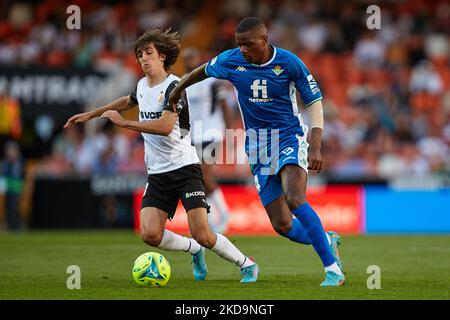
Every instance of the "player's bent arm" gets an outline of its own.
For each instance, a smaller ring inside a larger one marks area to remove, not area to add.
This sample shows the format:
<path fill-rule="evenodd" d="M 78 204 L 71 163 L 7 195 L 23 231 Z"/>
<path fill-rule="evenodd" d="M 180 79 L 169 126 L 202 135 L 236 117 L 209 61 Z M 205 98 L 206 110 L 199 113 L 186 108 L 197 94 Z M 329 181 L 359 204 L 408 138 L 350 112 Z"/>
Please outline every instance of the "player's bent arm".
<path fill-rule="evenodd" d="M 101 116 L 105 112 L 110 110 L 114 110 L 119 112 L 127 110 L 132 108 L 137 105 L 131 100 L 130 96 L 125 96 L 121 97 L 106 105 L 100 108 L 90 111 L 74 115 L 70 118 L 68 120 L 64 126 L 64 128 L 70 127 L 74 124 L 79 123 L 83 123 L 97 117 Z"/>
<path fill-rule="evenodd" d="M 120 112 L 133 108 L 137 105 L 131 100 L 130 95 L 126 96 L 123 96 L 104 106 L 100 108 L 91 111 L 92 118 L 98 117 L 102 115 L 105 112 L 109 110 L 115 110 L 119 112 Z"/>
<path fill-rule="evenodd" d="M 311 123 L 311 128 L 315 128 L 315 127 L 323 129 L 324 124 L 323 109 L 323 108 L 321 100 L 318 100 L 307 106 L 307 109 L 310 115 Z"/>
<path fill-rule="evenodd" d="M 173 107 L 175 111 L 175 106 L 182 97 L 183 91 L 188 87 L 196 83 L 206 79 L 208 76 L 205 71 L 206 63 L 198 67 L 188 74 L 182 77 L 175 88 L 171 92 L 169 96 L 169 102 Z"/>
<path fill-rule="evenodd" d="M 315 170 L 319 173 L 321 171 L 323 163 L 323 159 L 321 153 L 321 148 L 323 125 L 324 122 L 323 117 L 323 110 L 321 101 L 317 100 L 308 106 L 308 110 L 310 113 L 311 124 L 310 147 L 308 153 L 308 169 Z"/>
<path fill-rule="evenodd" d="M 206 66 L 207 64 L 206 63 L 198 67 L 188 74 L 182 77 L 179 82 L 176 89 L 181 92 L 188 87 L 198 82 L 205 80 L 208 76 L 205 71 Z"/>
<path fill-rule="evenodd" d="M 172 131 L 177 120 L 178 114 L 174 112 L 168 111 L 163 111 L 161 118 L 157 119 L 157 120 L 141 122 L 137 121 L 126 120 L 122 127 L 130 129 L 139 132 L 159 135 L 168 136 Z"/>
<path fill-rule="evenodd" d="M 321 150 L 322 133 L 324 124 L 323 109 L 321 100 L 317 100 L 307 107 L 310 117 L 311 122 L 310 124 L 311 128 L 310 145 L 312 150 Z"/>

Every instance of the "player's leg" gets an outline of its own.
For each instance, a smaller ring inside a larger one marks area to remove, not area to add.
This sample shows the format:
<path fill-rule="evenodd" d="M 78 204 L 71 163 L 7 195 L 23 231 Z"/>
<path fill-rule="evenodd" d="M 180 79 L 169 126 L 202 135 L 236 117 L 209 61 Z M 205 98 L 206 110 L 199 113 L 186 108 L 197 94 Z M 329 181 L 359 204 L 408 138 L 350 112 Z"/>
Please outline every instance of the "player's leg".
<path fill-rule="evenodd" d="M 221 142 L 207 141 L 200 146 L 196 146 L 196 149 L 199 154 L 199 158 L 203 160 L 201 166 L 207 199 L 212 208 L 212 212 L 209 213 L 208 219 L 211 227 L 214 232 L 223 233 L 226 229 L 229 218 L 229 208 L 225 200 L 224 196 L 220 187 L 217 183 L 212 170 L 212 166 L 216 161 L 216 152 L 221 146 Z"/>
<path fill-rule="evenodd" d="M 305 229 L 297 218 L 292 216 L 292 213 L 287 204 L 284 195 L 280 195 L 279 197 L 268 204 L 265 208 L 271 223 L 275 231 L 279 234 L 293 241 L 298 243 L 307 245 L 311 244 Z"/>
<path fill-rule="evenodd" d="M 257 280 L 258 272 L 258 267 L 252 260 L 247 257 L 224 236 L 221 234 L 213 233 L 209 227 L 207 213 L 208 215 L 209 206 L 206 200 L 205 190 L 202 175 L 201 169 L 199 165 L 191 165 L 186 167 L 179 175 L 183 182 L 179 189 L 180 193 L 180 197 L 187 214 L 190 231 L 192 236 L 203 246 L 210 249 L 224 259 L 233 263 L 240 267 L 242 276 L 241 282 L 253 282 Z M 185 174 L 184 177 L 181 173 Z"/>
<path fill-rule="evenodd" d="M 165 224 L 169 215 L 168 213 L 163 210 L 153 207 L 146 207 L 141 210 L 141 237 L 143 241 L 150 245 L 164 250 L 173 251 L 183 251 L 188 252 L 192 255 L 194 280 L 204 280 L 206 276 L 207 270 L 206 263 L 204 257 L 204 250 L 196 240 L 179 235 L 165 228 Z"/>
<path fill-rule="evenodd" d="M 307 245 L 311 244 L 305 229 L 301 223 L 292 213 L 287 204 L 286 199 L 283 193 L 273 200 L 274 195 L 280 194 L 282 189 L 280 179 L 276 176 L 271 176 L 263 189 L 260 193 L 260 197 L 264 204 L 269 203 L 264 206 L 274 229 L 277 233 L 295 242 Z M 327 232 L 326 234 L 329 246 L 333 253 L 341 270 L 343 270 L 343 264 L 339 257 L 338 244 L 339 246 L 341 240 L 339 235 L 334 232 Z"/>
<path fill-rule="evenodd" d="M 295 242 L 307 245 L 310 245 L 311 243 L 305 229 L 299 220 L 293 216 L 288 206 L 284 194 L 268 204 L 265 208 L 274 229 L 277 233 Z M 341 237 L 335 232 L 330 231 L 325 233 L 331 250 L 337 261 L 339 267 L 343 272 L 343 264 L 339 256 L 338 246 L 340 245 Z"/>
<path fill-rule="evenodd" d="M 165 228 L 166 220 L 174 216 L 179 199 L 177 192 L 176 186 L 173 181 L 177 174 L 176 172 L 163 173 L 165 174 L 150 175 L 148 181 L 141 206 L 141 238 L 148 244 L 165 250 L 189 252 L 193 258 L 202 255 L 202 247 L 193 239 L 179 235 Z M 194 277 L 197 280 L 202 280 L 206 277 L 198 277 L 197 271 L 199 267 L 203 270 L 207 269 L 205 260 L 197 259 L 198 264 L 192 264 Z"/>
<path fill-rule="evenodd" d="M 293 217 L 292 213 L 288 206 L 287 206 L 280 178 L 275 175 L 263 175 L 263 170 L 259 167 L 253 167 L 255 184 L 258 191 L 259 196 L 274 229 L 280 235 L 298 243 L 305 244 L 310 244 L 310 242 L 305 229 L 297 218 Z"/>
<path fill-rule="evenodd" d="M 306 201 L 306 192 L 307 174 L 305 170 L 298 165 L 288 164 L 281 169 L 280 174 L 283 190 L 286 197 L 286 201 L 289 208 L 305 228 L 307 234 L 310 241 L 321 260 L 327 273 L 327 280 L 323 283 L 327 282 L 329 276 L 333 278 L 336 274 L 336 285 L 342 285 L 344 280 L 341 270 L 338 265 L 335 257 L 331 251 L 327 235 L 324 230 L 319 217 L 316 212 L 312 209 Z"/>
<path fill-rule="evenodd" d="M 196 207 L 198 208 L 193 208 L 187 211 L 188 220 L 190 231 L 194 239 L 201 245 L 211 250 L 224 259 L 234 264 L 240 268 L 242 277 L 241 282 L 256 282 L 258 275 L 258 267 L 254 261 L 246 256 L 222 234 L 214 233 L 210 230 L 207 217 L 207 209 L 203 207 Z"/>
<path fill-rule="evenodd" d="M 165 225 L 169 214 L 163 210 L 153 207 L 146 207 L 141 209 L 141 237 L 144 242 L 151 246 L 170 251 L 185 251 L 194 254 L 200 250 L 200 245 L 193 239 L 179 235 L 169 230 L 165 229 Z"/>
<path fill-rule="evenodd" d="M 218 185 L 215 180 L 212 173 L 211 172 L 211 166 L 208 164 L 204 164 L 204 162 L 201 166 L 203 177 L 205 188 L 205 189 L 207 196 L 213 193 L 218 187 Z"/>
<path fill-rule="evenodd" d="M 225 231 L 228 223 L 229 217 L 229 208 L 225 200 L 225 198 L 220 187 L 217 183 L 213 174 L 211 165 L 207 164 L 202 164 L 201 166 L 202 170 L 206 193 L 208 202 L 211 206 L 213 210 L 208 218 L 210 225 L 214 232 L 221 233 Z"/>

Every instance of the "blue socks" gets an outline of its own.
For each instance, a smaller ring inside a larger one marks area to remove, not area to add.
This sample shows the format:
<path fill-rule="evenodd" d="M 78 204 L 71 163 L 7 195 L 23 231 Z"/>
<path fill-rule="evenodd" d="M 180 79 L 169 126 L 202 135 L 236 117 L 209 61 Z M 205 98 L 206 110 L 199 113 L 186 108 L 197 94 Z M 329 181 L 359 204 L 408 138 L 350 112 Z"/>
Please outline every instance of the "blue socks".
<path fill-rule="evenodd" d="M 286 237 L 292 241 L 303 244 L 307 245 L 311 244 L 305 229 L 297 218 L 293 217 L 292 220 L 292 226 L 290 230 L 285 234 L 280 234 L 285 237 Z"/>
<path fill-rule="evenodd" d="M 304 228 L 306 232 L 307 237 L 322 261 L 324 267 L 329 266 L 336 262 L 334 257 L 329 247 L 328 240 L 320 220 L 318 216 L 314 210 L 310 207 L 308 203 L 304 203 L 304 204 L 291 211 L 294 215 L 299 221 Z M 293 218 L 293 228 L 287 233 L 289 234 L 293 233 L 295 223 Z"/>

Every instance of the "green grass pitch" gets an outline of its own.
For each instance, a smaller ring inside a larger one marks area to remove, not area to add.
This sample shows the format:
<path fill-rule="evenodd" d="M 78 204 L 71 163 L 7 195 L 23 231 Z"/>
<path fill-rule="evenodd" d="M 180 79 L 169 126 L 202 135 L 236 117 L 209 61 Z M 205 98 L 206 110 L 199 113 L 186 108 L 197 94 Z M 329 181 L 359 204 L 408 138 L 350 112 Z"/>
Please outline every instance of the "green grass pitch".
<path fill-rule="evenodd" d="M 318 286 L 324 277 L 322 266 L 311 246 L 302 246 L 280 237 L 229 237 L 246 254 L 255 257 L 260 267 L 260 277 L 257 283 L 244 285 L 239 283 L 240 276 L 237 267 L 220 259 L 211 252 L 206 252 L 209 272 L 206 282 L 193 281 L 189 254 L 181 252 L 167 252 L 147 247 L 133 231 L 58 231 L 54 232 L 33 232 L 20 234 L 0 233 L 0 299 L 145 299 L 149 300 L 206 299 L 261 299 L 265 300 L 318 299 L 450 299 L 450 236 L 344 236 L 341 248 L 341 255 L 345 264 L 347 280 L 345 286 L 338 288 L 322 288 Z M 132 264 L 135 258 L 147 251 L 161 252 L 170 262 L 172 269 L 171 277 L 167 285 L 161 288 L 141 287 L 134 283 L 131 273 Z M 69 276 L 66 272 L 68 265 L 78 265 L 81 270 L 81 290 L 67 290 L 66 281 Z M 381 270 L 381 289 L 367 289 L 368 272 L 367 267 L 371 265 L 378 265 Z"/>

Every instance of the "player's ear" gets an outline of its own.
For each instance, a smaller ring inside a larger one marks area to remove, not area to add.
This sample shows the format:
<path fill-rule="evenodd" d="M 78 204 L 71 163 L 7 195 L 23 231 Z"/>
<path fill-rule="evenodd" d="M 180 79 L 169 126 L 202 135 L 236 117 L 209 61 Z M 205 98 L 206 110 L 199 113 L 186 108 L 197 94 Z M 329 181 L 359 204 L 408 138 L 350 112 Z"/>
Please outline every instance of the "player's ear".
<path fill-rule="evenodd" d="M 159 54 L 159 55 L 162 62 L 164 62 L 166 59 L 166 55 L 162 53 Z"/>

